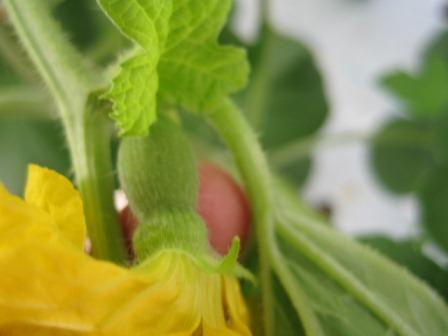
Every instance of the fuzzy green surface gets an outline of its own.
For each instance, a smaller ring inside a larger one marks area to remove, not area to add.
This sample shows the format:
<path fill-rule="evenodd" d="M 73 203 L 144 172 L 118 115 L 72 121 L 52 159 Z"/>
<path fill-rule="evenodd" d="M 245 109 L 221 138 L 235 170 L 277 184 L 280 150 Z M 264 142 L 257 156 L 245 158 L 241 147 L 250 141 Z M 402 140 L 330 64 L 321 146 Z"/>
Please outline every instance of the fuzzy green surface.
<path fill-rule="evenodd" d="M 244 50 L 232 47 L 218 45 L 217 38 L 227 18 L 231 5 L 231 0 L 208 0 L 204 1 L 190 0 L 99 0 L 100 5 L 122 32 L 139 46 L 124 60 L 107 96 L 114 104 L 114 117 L 123 135 L 145 135 L 156 119 L 157 102 L 159 97 L 192 111 L 205 111 L 216 105 L 217 101 L 246 85 L 248 66 Z"/>

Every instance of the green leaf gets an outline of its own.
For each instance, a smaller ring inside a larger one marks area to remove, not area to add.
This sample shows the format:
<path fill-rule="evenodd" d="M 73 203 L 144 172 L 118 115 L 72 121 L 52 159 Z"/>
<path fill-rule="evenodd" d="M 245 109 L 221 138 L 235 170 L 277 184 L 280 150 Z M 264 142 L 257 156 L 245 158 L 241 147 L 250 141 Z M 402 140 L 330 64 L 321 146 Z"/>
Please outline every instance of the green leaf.
<path fill-rule="evenodd" d="M 438 166 L 436 170 L 432 174 L 431 178 L 419 194 L 422 210 L 422 223 L 425 229 L 433 240 L 439 244 L 443 248 L 448 252 L 448 208 L 447 204 L 448 196 L 448 163 Z"/>
<path fill-rule="evenodd" d="M 365 336 L 369 335 L 373 336 L 386 334 L 395 335 L 392 330 L 383 323 L 351 295 L 320 269 L 306 258 L 290 245 L 282 241 L 283 245 L 283 251 L 286 256 L 289 268 L 295 280 L 305 294 L 314 318 L 318 324 L 316 335 Z M 289 253 L 285 250 L 290 249 Z"/>
<path fill-rule="evenodd" d="M 328 104 L 326 99 L 320 74 L 309 51 L 298 42 L 267 30 L 263 34 L 259 43 L 252 52 L 251 57 L 254 61 L 254 69 L 251 83 L 247 91 L 243 105 L 249 119 L 260 133 L 263 144 L 268 148 L 273 148 L 284 145 L 302 137 L 309 136 L 322 126 L 328 113 Z"/>
<path fill-rule="evenodd" d="M 278 163 L 274 161 L 272 162 L 278 170 L 282 175 L 283 177 L 288 179 L 289 181 L 293 182 L 297 185 L 302 186 L 306 181 L 310 171 L 313 167 L 313 162 L 312 157 L 308 156 L 303 158 L 298 158 L 291 160 L 286 163 Z"/>
<path fill-rule="evenodd" d="M 422 69 L 415 75 L 402 72 L 391 74 L 385 77 L 384 84 L 395 94 L 404 101 L 409 120 L 395 120 L 384 127 L 377 135 L 373 145 L 373 162 L 376 173 L 384 184 L 392 190 L 399 193 L 410 192 L 418 192 L 421 208 L 421 221 L 426 233 L 442 247 L 448 249 L 448 236 L 447 225 L 448 215 L 444 202 L 448 196 L 448 178 L 446 171 L 448 164 L 448 97 L 446 93 L 448 89 L 448 50 L 447 46 L 448 36 L 448 31 L 444 31 L 435 38 L 424 54 Z"/>
<path fill-rule="evenodd" d="M 289 297 L 278 278 L 274 275 L 272 279 L 272 288 L 274 300 L 272 309 L 274 317 L 275 326 L 274 328 L 276 336 L 304 336 L 306 335 L 299 317 L 296 312 Z M 243 292 L 250 311 L 252 331 L 254 335 L 263 335 L 262 327 L 263 325 L 262 316 L 262 308 L 260 300 L 260 287 L 246 281 L 241 283 Z M 249 271 L 253 274 L 259 273 L 259 255 L 252 249 L 243 253 L 243 260 L 245 267 L 248 267 Z"/>
<path fill-rule="evenodd" d="M 435 155 L 439 164 L 444 164 L 442 163 L 448 162 L 448 112 L 436 120 L 434 121 L 435 135 Z"/>
<path fill-rule="evenodd" d="M 305 332 L 299 318 L 296 313 L 290 299 L 284 289 L 281 285 L 280 281 L 275 276 L 273 283 L 275 298 L 274 306 L 275 324 L 276 336 L 306 336 Z"/>
<path fill-rule="evenodd" d="M 428 58 L 435 56 L 441 57 L 447 59 L 448 55 L 448 30 L 445 29 L 434 37 L 427 50 L 425 51 L 424 56 L 425 59 Z"/>
<path fill-rule="evenodd" d="M 421 242 L 414 240 L 408 240 L 398 241 L 382 236 L 369 236 L 361 238 L 361 241 L 376 249 L 396 262 L 410 270 L 415 275 L 422 279 L 429 285 L 435 289 L 447 300 L 448 298 L 448 270 L 442 268 L 428 257 L 424 255 Z"/>
<path fill-rule="evenodd" d="M 394 335 L 415 336 L 426 335 L 439 336 L 446 335 L 448 328 L 448 308 L 440 297 L 421 281 L 413 276 L 406 270 L 369 248 L 341 234 L 327 225 L 302 205 L 298 205 L 294 196 L 284 189 L 277 194 L 278 214 L 276 230 L 281 254 L 274 261 L 274 266 L 282 284 L 291 297 L 305 327 L 307 334 L 312 335 L 344 336 L 357 335 Z M 303 313 L 306 307 L 309 313 Z"/>
<path fill-rule="evenodd" d="M 313 57 L 306 47 L 294 40 L 280 35 L 265 27 L 262 32 L 260 39 L 254 47 L 249 49 L 249 53 L 253 69 L 250 85 L 241 97 L 242 108 L 252 125 L 260 135 L 263 146 L 271 152 L 275 151 L 309 136 L 317 131 L 323 124 L 328 114 L 329 108 L 323 85 L 322 79 Z M 309 170 L 310 163 L 308 158 L 292 160 L 286 163 L 272 162 L 282 173 L 298 184 L 303 182 Z"/>
<path fill-rule="evenodd" d="M 7 117 L 9 118 L 0 118 L 0 155 L 1 159 L 0 172 L 0 181 L 12 192 L 19 195 L 22 194 L 25 181 L 28 164 L 33 163 L 41 165 L 55 170 L 64 174 L 70 171 L 69 155 L 64 143 L 62 131 L 58 123 L 54 121 Z"/>
<path fill-rule="evenodd" d="M 190 0 L 99 0 L 101 6 L 123 33 L 139 45 L 134 52 L 121 65 L 121 70 L 114 79 L 112 87 L 107 96 L 114 104 L 113 117 L 117 122 L 122 134 L 129 135 L 144 135 L 156 118 L 157 98 L 179 105 L 191 111 L 205 111 L 213 108 L 217 102 L 231 93 L 245 86 L 248 73 L 248 68 L 244 51 L 236 48 L 218 45 L 217 39 L 230 11 L 231 0 L 206 0 L 202 1 Z"/>
<path fill-rule="evenodd" d="M 422 187 L 431 173 L 435 166 L 435 137 L 433 124 L 429 123 L 398 119 L 389 123 L 375 135 L 372 144 L 372 163 L 376 174 L 380 181 L 392 191 L 399 194 L 406 193 L 417 190 Z"/>
<path fill-rule="evenodd" d="M 445 112 L 448 107 L 448 95 L 445 93 L 448 92 L 448 63 L 444 57 L 437 55 L 433 55 L 427 59 L 419 73 L 415 75 L 400 71 L 387 75 L 383 80 L 383 85 L 403 101 L 408 112 L 418 118 L 433 118 Z"/>

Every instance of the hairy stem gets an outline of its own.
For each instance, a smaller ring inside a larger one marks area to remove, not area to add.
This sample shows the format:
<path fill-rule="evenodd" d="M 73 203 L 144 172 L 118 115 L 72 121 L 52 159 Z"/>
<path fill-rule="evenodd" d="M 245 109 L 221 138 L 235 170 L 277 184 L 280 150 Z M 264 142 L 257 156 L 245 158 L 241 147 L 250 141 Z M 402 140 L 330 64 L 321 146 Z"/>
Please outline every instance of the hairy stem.
<path fill-rule="evenodd" d="M 124 249 L 113 202 L 114 179 L 112 173 L 112 165 L 110 159 L 110 137 L 107 127 L 107 119 L 103 117 L 95 96 L 89 99 L 89 93 L 99 87 L 101 78 L 87 68 L 82 58 L 65 37 L 56 21 L 51 17 L 49 8 L 45 1 L 4 0 L 4 3 L 11 21 L 22 43 L 50 90 L 56 102 L 65 130 L 73 164 L 76 180 L 83 198 L 89 235 L 92 242 L 93 253 L 96 257 L 120 262 L 124 260 Z"/>
<path fill-rule="evenodd" d="M 271 175 L 263 152 L 252 129 L 242 115 L 239 109 L 231 101 L 225 101 L 219 108 L 209 115 L 211 121 L 227 144 L 234 156 L 235 160 L 243 178 L 251 203 L 256 225 L 256 233 L 259 249 L 260 271 L 260 280 L 262 293 L 263 315 L 263 320 L 265 324 L 265 335 L 274 335 L 273 308 L 274 306 L 272 288 L 272 275 L 270 265 L 270 252 L 273 247 L 274 238 L 273 225 L 273 213 L 271 195 Z"/>

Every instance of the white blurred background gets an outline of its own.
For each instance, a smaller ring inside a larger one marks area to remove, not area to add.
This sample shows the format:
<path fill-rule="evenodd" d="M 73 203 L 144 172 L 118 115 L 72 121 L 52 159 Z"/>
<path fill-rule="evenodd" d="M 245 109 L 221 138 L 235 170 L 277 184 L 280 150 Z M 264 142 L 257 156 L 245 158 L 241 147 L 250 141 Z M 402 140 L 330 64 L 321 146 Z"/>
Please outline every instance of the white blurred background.
<path fill-rule="evenodd" d="M 312 50 L 321 70 L 332 110 L 328 122 L 323 130 L 324 134 L 370 133 L 396 112 L 396 104 L 376 83 L 383 74 L 395 68 L 417 69 L 419 62 L 419 57 L 427 44 L 442 28 L 444 1 L 440 0 L 271 0 L 271 20 L 275 28 L 286 34 L 300 39 Z M 314 203 L 323 203 L 331 205 L 334 224 L 344 231 L 353 234 L 383 232 L 399 238 L 408 236 L 417 232 L 418 209 L 416 201 L 411 197 L 396 197 L 388 193 L 378 184 L 369 168 L 368 150 L 362 142 L 322 148 L 315 155 L 316 164 L 304 192 L 306 197 Z M 235 24 L 241 35 L 250 40 L 256 33 L 258 0 L 238 0 L 239 9 Z"/>

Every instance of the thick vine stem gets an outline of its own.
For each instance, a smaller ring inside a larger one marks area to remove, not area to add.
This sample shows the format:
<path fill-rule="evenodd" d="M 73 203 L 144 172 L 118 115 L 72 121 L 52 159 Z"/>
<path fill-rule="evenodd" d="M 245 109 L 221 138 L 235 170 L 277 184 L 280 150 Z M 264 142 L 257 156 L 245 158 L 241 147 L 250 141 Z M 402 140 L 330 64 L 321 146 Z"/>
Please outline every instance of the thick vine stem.
<path fill-rule="evenodd" d="M 65 37 L 56 21 L 51 17 L 48 2 L 41 1 L 3 0 L 9 18 L 29 56 L 47 85 L 56 102 L 65 130 L 70 151 L 76 180 L 83 198 L 87 225 L 92 245 L 92 251 L 95 257 L 121 262 L 125 259 L 124 246 L 115 212 L 113 200 L 114 181 L 110 156 L 110 133 L 108 129 L 107 119 L 103 116 L 104 108 L 99 103 L 95 95 L 89 93 L 99 87 L 102 76 L 98 76 L 86 67 L 82 58 Z"/>
<path fill-rule="evenodd" d="M 252 206 L 256 226 L 255 230 L 259 248 L 260 264 L 260 281 L 262 293 L 263 315 L 265 331 L 265 335 L 275 335 L 274 331 L 273 310 L 274 305 L 272 289 L 272 271 L 270 267 L 270 252 L 273 248 L 274 241 L 273 212 L 272 206 L 274 203 L 272 199 L 272 179 L 266 158 L 252 129 L 246 121 L 238 107 L 233 104 L 230 100 L 224 100 L 218 108 L 211 112 L 208 116 L 215 127 L 227 144 L 234 157 L 245 184 Z"/>

